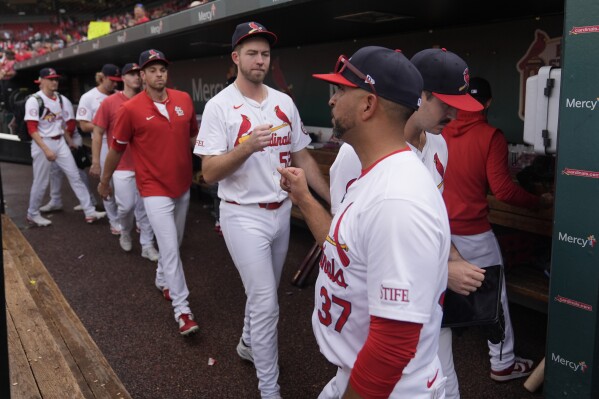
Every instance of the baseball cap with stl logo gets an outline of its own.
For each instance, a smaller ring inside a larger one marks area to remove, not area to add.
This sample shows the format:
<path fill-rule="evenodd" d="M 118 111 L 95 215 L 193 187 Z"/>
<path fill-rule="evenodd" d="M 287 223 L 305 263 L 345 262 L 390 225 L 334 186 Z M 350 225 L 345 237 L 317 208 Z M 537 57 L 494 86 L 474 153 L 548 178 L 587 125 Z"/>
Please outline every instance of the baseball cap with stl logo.
<path fill-rule="evenodd" d="M 313 77 L 338 85 L 361 88 L 378 96 L 413 109 L 418 109 L 420 102 L 423 84 L 422 78 L 418 70 L 400 51 L 376 46 L 367 46 L 358 50 L 349 58 L 342 55 L 338 59 L 334 72 L 329 74 L 313 74 Z"/>
<path fill-rule="evenodd" d="M 113 64 L 105 64 L 102 69 L 102 74 L 109 79 L 113 81 L 119 82 L 122 81 L 120 69 L 115 65 Z"/>
<path fill-rule="evenodd" d="M 482 105 L 477 101 L 468 93 L 469 83 L 469 69 L 465 61 L 454 53 L 443 48 L 432 48 L 420 51 L 411 58 L 411 61 L 421 73 L 424 83 L 424 90 L 432 92 L 432 94 L 443 102 L 457 109 L 467 111 L 473 112 L 482 110 Z"/>
<path fill-rule="evenodd" d="M 41 79 L 51 79 L 60 78 L 61 76 L 52 68 L 44 68 L 40 70 L 39 77 L 38 79 L 33 82 L 35 83 L 40 83 Z"/>
<path fill-rule="evenodd" d="M 141 70 L 149 63 L 158 61 L 162 62 L 165 66 L 169 66 L 169 62 L 161 51 L 153 49 L 145 51 L 141 53 L 139 59 L 139 64 Z"/>
<path fill-rule="evenodd" d="M 136 63 L 128 63 L 124 65 L 122 69 L 122 75 L 124 75 L 131 72 L 139 71 L 140 69 L 139 65 Z"/>
<path fill-rule="evenodd" d="M 243 22 L 245 23 L 238 24 L 232 37 L 232 46 L 233 50 L 239 43 L 248 38 L 257 36 L 261 36 L 268 40 L 271 46 L 277 43 L 277 36 L 273 33 L 267 30 L 264 26 L 259 23 L 255 22 Z"/>

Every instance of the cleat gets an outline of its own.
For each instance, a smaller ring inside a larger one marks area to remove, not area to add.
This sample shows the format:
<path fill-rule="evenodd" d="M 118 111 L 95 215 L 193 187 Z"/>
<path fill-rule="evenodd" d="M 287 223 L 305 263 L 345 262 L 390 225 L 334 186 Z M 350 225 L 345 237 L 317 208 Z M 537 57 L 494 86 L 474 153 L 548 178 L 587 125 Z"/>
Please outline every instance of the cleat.
<path fill-rule="evenodd" d="M 47 203 L 39 208 L 40 212 L 44 212 L 45 213 L 57 211 L 62 211 L 63 209 L 62 205 L 59 205 L 53 204 L 50 202 Z"/>
<path fill-rule="evenodd" d="M 132 242 L 131 237 L 130 235 L 125 233 L 121 233 L 119 240 L 119 243 L 122 249 L 126 252 L 127 252 L 131 251 L 132 247 Z"/>
<path fill-rule="evenodd" d="M 91 224 L 95 222 L 100 219 L 104 218 L 106 216 L 106 212 L 99 212 L 95 211 L 92 215 L 88 216 L 85 217 L 85 222 L 89 224 Z"/>
<path fill-rule="evenodd" d="M 34 216 L 27 215 L 26 219 L 29 224 L 34 225 L 40 227 L 45 227 L 51 225 L 52 223 L 50 220 L 45 218 L 40 215 Z"/>
<path fill-rule="evenodd" d="M 168 301 L 172 301 L 172 300 L 170 296 L 170 291 L 168 288 L 164 287 L 160 287 L 160 286 L 156 284 L 156 287 L 161 291 L 164 298 L 165 299 Z"/>
<path fill-rule="evenodd" d="M 146 247 L 142 248 L 142 252 L 141 256 L 153 262 L 157 262 L 159 259 L 159 252 L 151 245 Z"/>
<path fill-rule="evenodd" d="M 239 356 L 243 359 L 252 363 L 254 363 L 253 355 L 251 347 L 247 346 L 244 342 L 242 338 L 240 338 L 240 340 L 237 346 L 237 352 Z"/>
<path fill-rule="evenodd" d="M 499 371 L 491 370 L 490 376 L 494 381 L 503 382 L 525 377 L 530 375 L 533 371 L 532 364 L 533 366 L 533 361 L 529 359 L 524 359 L 516 357 L 514 364 L 506 369 Z"/>
<path fill-rule="evenodd" d="M 110 225 L 110 230 L 112 235 L 120 235 L 121 233 L 121 228 L 120 224 L 111 222 Z"/>
<path fill-rule="evenodd" d="M 81 205 L 81 204 L 74 206 L 73 209 L 75 211 L 82 211 L 83 209 Z"/>
<path fill-rule="evenodd" d="M 179 325 L 179 331 L 181 335 L 186 336 L 195 333 L 199 331 L 199 327 L 197 323 L 193 320 L 193 316 L 190 312 L 190 314 L 183 314 L 179 317 L 178 321 Z"/>

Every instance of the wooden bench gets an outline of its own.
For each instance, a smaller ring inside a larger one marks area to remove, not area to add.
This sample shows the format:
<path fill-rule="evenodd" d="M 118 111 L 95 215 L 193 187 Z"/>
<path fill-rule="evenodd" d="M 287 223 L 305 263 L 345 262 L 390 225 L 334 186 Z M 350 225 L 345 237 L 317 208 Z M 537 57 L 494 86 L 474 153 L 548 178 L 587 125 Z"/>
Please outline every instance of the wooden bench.
<path fill-rule="evenodd" d="M 109 399 L 132 398 L 62 294 L 60 290 L 33 249 L 17 227 L 7 215 L 2 215 L 2 236 L 4 263 L 11 393 L 11 398 L 104 398 Z"/>

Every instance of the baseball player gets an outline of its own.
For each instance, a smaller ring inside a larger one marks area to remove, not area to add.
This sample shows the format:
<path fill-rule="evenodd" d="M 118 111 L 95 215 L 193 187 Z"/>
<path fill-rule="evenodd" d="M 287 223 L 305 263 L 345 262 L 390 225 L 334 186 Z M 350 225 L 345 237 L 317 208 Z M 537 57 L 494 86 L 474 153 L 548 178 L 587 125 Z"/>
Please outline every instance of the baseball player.
<path fill-rule="evenodd" d="M 359 157 L 362 172 L 350 185 L 334 217 L 324 240 L 320 269 L 315 288 L 315 307 L 312 319 L 314 332 L 321 351 L 330 362 L 338 366 L 337 374 L 322 391 L 319 398 L 364 397 L 417 398 L 444 398 L 445 379 L 437 354 L 443 298 L 447 282 L 447 262 L 450 244 L 449 223 L 442 198 L 430 174 L 406 143 L 404 128 L 410 115 L 418 108 L 423 85 L 420 73 L 402 53 L 381 47 L 371 46 L 359 49 L 351 58 L 340 56 L 333 73 L 313 76 L 340 86 L 329 102 L 332 110 L 334 135 L 352 145 Z M 291 168 L 282 172 L 281 184 L 292 193 L 292 200 L 302 203 L 302 197 L 311 195 L 302 183 L 303 171 Z"/>
<path fill-rule="evenodd" d="M 80 129 L 86 133 L 91 133 L 93 126 L 91 123 L 90 114 L 93 117 L 101 101 L 113 92 L 117 84 L 120 80 L 120 71 L 114 64 L 107 64 L 102 67 L 102 72 L 96 74 L 97 87 L 92 89 L 81 96 L 77 110 L 77 115 L 76 119 L 79 123 L 79 129 L 76 129 L 73 135 L 73 144 L 77 147 L 83 145 L 82 138 L 78 130 Z M 43 212 L 50 212 L 62 209 L 61 187 L 62 185 L 63 175 L 57 166 L 51 170 L 50 194 L 50 201 L 39 209 Z M 88 188 L 94 207 L 96 206 L 96 199 L 89 186 L 89 179 L 87 174 L 84 170 L 78 169 L 82 179 Z M 112 234 L 118 234 L 119 230 L 114 222 L 112 222 L 112 209 L 109 204 L 106 208 L 111 227 Z M 74 206 L 74 210 L 82 210 L 81 204 Z M 93 158 L 99 160 L 99 155 Z"/>
<path fill-rule="evenodd" d="M 263 82 L 270 65 L 270 49 L 278 38 L 257 21 L 238 24 L 232 37 L 232 59 L 239 69 L 235 81 L 220 92 L 206 104 L 194 153 L 202 157 L 202 170 L 205 180 L 210 184 L 219 182 L 218 194 L 221 199 L 220 212 L 221 229 L 229 252 L 242 279 L 247 297 L 243 330 L 237 349 L 239 356 L 254 363 L 259 381 L 258 385 L 262 398 L 280 398 L 277 337 L 278 307 L 277 291 L 289 243 L 291 202 L 287 200 L 287 194 L 280 188 L 277 167 L 295 165 L 305 168 L 309 183 L 320 196 L 329 201 L 328 185 L 321 174 L 316 163 L 305 147 L 310 143 L 309 135 L 304 131 L 298 110 L 289 96 L 267 86 Z"/>
<path fill-rule="evenodd" d="M 122 249 L 128 253 L 132 248 L 131 232 L 134 226 L 134 217 L 140 230 L 140 242 L 142 249 L 142 256 L 152 261 L 158 261 L 159 255 L 153 244 L 154 234 L 146 213 L 142 200 L 136 187 L 135 178 L 135 170 L 131 150 L 127 147 L 113 175 L 114 196 L 118 210 L 118 222 L 121 227 L 119 242 Z M 93 141 L 97 151 L 103 141 L 112 142 L 112 132 L 116 119 L 116 115 L 122 104 L 140 92 L 141 84 L 140 69 L 137 63 L 127 63 L 122 70 L 122 78 L 124 85 L 123 91 L 118 91 L 107 98 L 101 103 L 93 119 Z M 90 175 L 100 178 L 101 169 L 100 161 L 95 161 L 90 170 Z M 107 138 L 103 139 L 105 133 Z"/>
<path fill-rule="evenodd" d="M 419 108 L 407 121 L 404 132 L 407 143 L 412 151 L 421 159 L 433 178 L 438 189 L 442 192 L 444 185 L 444 172 L 447 165 L 447 146 L 440 134 L 443 127 L 456 116 L 456 108 L 470 110 L 480 109 L 480 105 L 467 93 L 468 68 L 465 62 L 455 54 L 442 49 L 433 49 L 420 52 L 411 59 L 422 75 L 425 89 L 422 94 Z M 361 175 L 361 163 L 352 146 L 344 142 L 330 170 L 331 194 L 332 202 L 331 207 L 332 213 L 336 214 L 349 186 Z M 452 244 L 448 264 L 449 273 L 448 288 L 460 294 L 467 295 L 479 288 L 484 278 L 484 270 L 464 260 Z M 458 383 L 453 363 L 451 328 L 442 328 L 440 336 L 438 357 L 441 361 L 444 374 L 447 378 L 446 397 L 454 399 L 460 397 Z M 303 200 L 299 205 L 310 228 L 317 240 L 323 240 L 327 233 L 324 222 L 331 219 L 320 207 L 318 202 L 313 199 L 309 201 Z"/>
<path fill-rule="evenodd" d="M 49 226 L 52 222 L 40 215 L 40 206 L 44 195 L 49 184 L 51 165 L 56 164 L 67 177 L 70 185 L 83 208 L 86 222 L 90 224 L 105 216 L 105 212 L 97 212 L 91 203 L 89 192 L 81 179 L 74 159 L 69 148 L 72 144 L 71 134 L 75 129 L 75 124 L 72 104 L 68 99 L 57 92 L 60 75 L 52 68 L 45 68 L 40 71 L 39 79 L 34 82 L 39 84 L 40 90 L 27 100 L 25 107 L 25 120 L 27 124 L 28 131 L 32 138 L 31 149 L 33 172 L 33 181 L 31 190 L 29 207 L 27 213 L 27 220 L 32 224 L 39 226 Z M 43 100 L 43 108 L 40 115 L 40 107 L 35 95 Z"/>
<path fill-rule="evenodd" d="M 82 131 L 92 134 L 94 126 L 92 122 L 95 115 L 101 103 L 110 95 L 115 91 L 118 83 L 122 81 L 120 69 L 115 64 L 104 64 L 97 86 L 82 95 L 79 104 L 76 118 Z M 113 196 L 108 199 L 102 201 L 110 223 L 110 230 L 113 235 L 119 235 L 121 231 L 121 227 L 118 222 L 117 207 Z M 102 169 L 108 151 L 108 147 L 105 135 L 101 142 L 101 146 L 94 142 L 92 137 L 92 164 L 99 160 Z M 100 151 L 97 150 L 101 147 Z"/>
<path fill-rule="evenodd" d="M 155 282 L 156 286 L 167 300 L 171 300 L 180 334 L 184 336 L 197 332 L 199 328 L 190 309 L 187 298 L 189 294 L 179 250 L 183 237 L 190 196 L 192 173 L 191 147 L 198 132 L 198 126 L 192 100 L 187 93 L 166 88 L 169 62 L 161 51 L 150 49 L 141 53 L 139 58 L 140 72 L 145 90 L 124 103 L 117 112 L 116 121 L 112 130 L 113 140 L 104 164 L 98 190 L 103 199 L 113 193 L 109 183 L 125 149 L 129 146 L 135 165 L 135 180 L 160 250 Z"/>

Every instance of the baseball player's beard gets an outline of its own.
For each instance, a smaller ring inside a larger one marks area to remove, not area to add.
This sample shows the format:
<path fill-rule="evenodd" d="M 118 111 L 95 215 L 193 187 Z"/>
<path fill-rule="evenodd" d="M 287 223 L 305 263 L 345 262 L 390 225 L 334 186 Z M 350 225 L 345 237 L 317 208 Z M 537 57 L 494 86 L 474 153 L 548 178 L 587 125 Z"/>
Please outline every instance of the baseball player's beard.
<path fill-rule="evenodd" d="M 333 126 L 332 133 L 334 138 L 340 139 L 344 136 L 347 131 L 354 127 L 354 124 L 347 121 L 347 123 L 346 123 L 340 119 L 333 116 L 332 123 L 333 121 Z"/>

